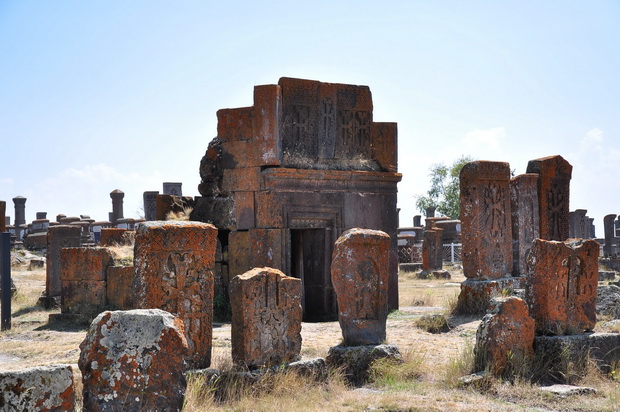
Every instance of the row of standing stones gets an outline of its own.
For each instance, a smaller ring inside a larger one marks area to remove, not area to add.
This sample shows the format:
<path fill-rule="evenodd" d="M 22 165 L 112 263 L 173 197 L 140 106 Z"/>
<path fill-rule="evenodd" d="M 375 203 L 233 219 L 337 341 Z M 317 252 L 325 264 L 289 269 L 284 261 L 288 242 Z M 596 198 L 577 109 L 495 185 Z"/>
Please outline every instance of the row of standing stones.
<path fill-rule="evenodd" d="M 143 223 L 136 233 L 135 256 L 136 275 L 134 281 L 135 305 L 141 309 L 102 312 L 92 322 L 86 337 L 80 346 L 81 353 L 78 364 L 82 374 L 84 411 L 112 410 L 180 410 L 183 404 L 188 374 L 216 374 L 220 372 L 208 369 L 211 359 L 213 276 L 210 270 L 213 266 L 217 230 L 212 225 L 194 222 L 158 222 Z M 263 370 L 278 365 L 302 369 L 314 368 L 324 374 L 325 368 L 340 368 L 351 385 L 358 385 L 366 381 L 370 364 L 379 357 L 402 361 L 397 346 L 384 344 L 386 337 L 389 237 L 385 232 L 365 229 L 349 229 L 338 239 L 334 250 L 331 276 L 337 298 L 343 343 L 330 349 L 327 358 L 299 363 L 301 349 L 302 289 L 301 280 L 287 276 L 277 269 L 255 268 L 231 280 L 232 332 L 232 359 L 239 371 Z M 57 365 L 0 375 L 3 391 L 0 407 L 22 410 L 73 410 L 75 399 L 72 366 Z"/>

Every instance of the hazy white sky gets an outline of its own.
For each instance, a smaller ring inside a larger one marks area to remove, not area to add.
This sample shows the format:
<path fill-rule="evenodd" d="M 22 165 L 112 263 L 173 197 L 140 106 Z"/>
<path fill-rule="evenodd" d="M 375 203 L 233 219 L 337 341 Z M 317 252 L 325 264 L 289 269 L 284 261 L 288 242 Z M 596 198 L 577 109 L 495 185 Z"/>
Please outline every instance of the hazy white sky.
<path fill-rule="evenodd" d="M 529 159 L 560 154 L 574 166 L 570 209 L 587 208 L 602 237 L 602 217 L 620 211 L 620 2 L 608 1 L 321 1 L 105 1 L 6 1 L 0 2 L 0 153 L 0 200 L 7 200 L 7 215 L 14 216 L 12 197 L 27 196 L 26 219 L 33 220 L 37 211 L 48 211 L 48 216 L 89 214 L 96 219 L 106 219 L 111 207 L 110 191 L 118 188 L 125 192 L 125 217 L 136 217 L 140 210 L 144 190 L 162 190 L 163 181 L 182 181 L 185 195 L 197 195 L 199 161 L 216 132 L 217 109 L 252 105 L 253 85 L 276 83 L 283 76 L 371 86 L 374 102 L 374 121 L 398 122 L 401 224 L 407 227 L 416 213 L 414 196 L 428 189 L 428 169 L 434 162 L 450 163 L 463 154 L 482 160 L 508 161 L 518 174 L 524 172 Z"/>

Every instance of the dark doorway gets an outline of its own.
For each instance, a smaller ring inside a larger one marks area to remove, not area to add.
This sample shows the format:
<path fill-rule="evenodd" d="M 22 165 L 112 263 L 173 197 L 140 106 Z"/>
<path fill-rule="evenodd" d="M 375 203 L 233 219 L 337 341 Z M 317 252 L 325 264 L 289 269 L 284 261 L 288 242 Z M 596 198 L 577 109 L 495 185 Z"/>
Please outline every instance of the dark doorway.
<path fill-rule="evenodd" d="M 331 280 L 330 266 L 331 260 L 331 229 L 300 229 L 291 231 L 291 241 L 292 275 L 302 280 L 303 289 L 302 302 L 304 321 L 324 321 L 337 319 L 335 300 Z"/>

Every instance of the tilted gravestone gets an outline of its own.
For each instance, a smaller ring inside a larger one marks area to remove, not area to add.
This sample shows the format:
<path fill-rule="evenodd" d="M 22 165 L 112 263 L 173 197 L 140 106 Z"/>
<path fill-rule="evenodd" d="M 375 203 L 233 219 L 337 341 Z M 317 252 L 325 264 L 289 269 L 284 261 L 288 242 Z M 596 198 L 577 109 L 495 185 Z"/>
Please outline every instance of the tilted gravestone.
<path fill-rule="evenodd" d="M 301 280 L 287 276 L 277 269 L 267 268 L 255 268 L 232 279 L 230 283 L 230 294 L 232 313 L 232 357 L 235 364 L 250 368 L 265 367 L 298 360 L 302 342 L 301 333 L 302 310 L 301 303 L 302 287 Z"/>

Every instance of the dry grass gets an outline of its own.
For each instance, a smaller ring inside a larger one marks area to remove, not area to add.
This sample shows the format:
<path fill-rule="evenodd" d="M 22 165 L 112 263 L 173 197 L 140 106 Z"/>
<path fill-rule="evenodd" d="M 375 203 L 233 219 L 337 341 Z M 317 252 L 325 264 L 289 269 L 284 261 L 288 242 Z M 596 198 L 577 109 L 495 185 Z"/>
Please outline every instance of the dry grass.
<path fill-rule="evenodd" d="M 132 266 L 134 257 L 134 245 L 114 245 L 105 247 L 112 253 L 114 259 L 115 265 L 122 266 Z"/>

